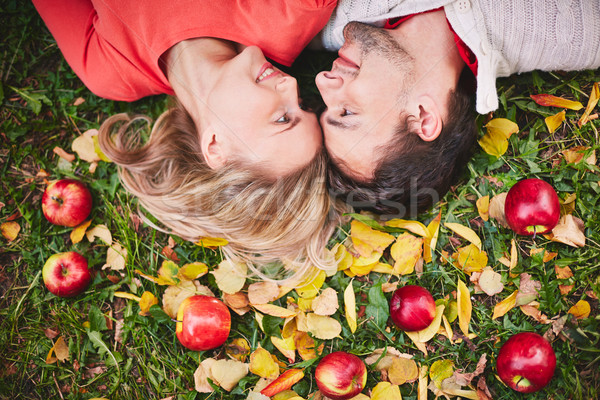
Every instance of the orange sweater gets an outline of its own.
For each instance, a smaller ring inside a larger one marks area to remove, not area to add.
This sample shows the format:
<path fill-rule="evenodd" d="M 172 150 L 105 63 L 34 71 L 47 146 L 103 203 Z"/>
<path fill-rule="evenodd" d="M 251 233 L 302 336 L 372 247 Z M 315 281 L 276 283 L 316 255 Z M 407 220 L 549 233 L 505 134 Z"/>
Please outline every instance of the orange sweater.
<path fill-rule="evenodd" d="M 177 42 L 197 37 L 211 37 L 229 40 L 243 44 L 259 46 L 268 58 L 285 65 L 290 65 L 312 38 L 318 33 L 328 20 L 338 0 L 142 0 L 34 0 L 34 4 L 57 42 L 68 63 L 89 89 L 99 96 L 114 100 L 133 101 L 145 96 L 157 94 L 173 94 L 172 89 L 159 64 L 161 55 Z"/>

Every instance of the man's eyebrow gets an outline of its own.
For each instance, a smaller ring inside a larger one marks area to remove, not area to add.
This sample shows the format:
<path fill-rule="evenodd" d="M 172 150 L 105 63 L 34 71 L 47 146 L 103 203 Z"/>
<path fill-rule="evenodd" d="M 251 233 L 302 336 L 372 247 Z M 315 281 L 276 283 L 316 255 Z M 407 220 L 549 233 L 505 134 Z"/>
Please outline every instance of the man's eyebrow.
<path fill-rule="evenodd" d="M 339 121 L 330 116 L 329 116 L 325 118 L 325 121 L 328 125 L 336 127 L 342 129 L 352 130 L 356 130 L 358 128 L 359 124 L 353 123 L 354 124 L 350 124 L 340 121 Z"/>

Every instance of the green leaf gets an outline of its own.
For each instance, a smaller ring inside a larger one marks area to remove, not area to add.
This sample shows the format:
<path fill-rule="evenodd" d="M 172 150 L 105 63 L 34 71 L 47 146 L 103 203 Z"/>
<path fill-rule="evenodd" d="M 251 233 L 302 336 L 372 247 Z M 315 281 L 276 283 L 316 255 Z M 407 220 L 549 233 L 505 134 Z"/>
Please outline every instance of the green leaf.
<path fill-rule="evenodd" d="M 102 339 L 101 333 L 97 331 L 88 331 L 88 337 L 92 343 L 97 349 L 99 355 L 104 355 L 102 354 L 108 353 L 112 354 L 110 350 L 106 344 Z"/>
<path fill-rule="evenodd" d="M 21 98 L 27 102 L 27 106 L 32 109 L 33 112 L 37 115 L 41 110 L 42 106 L 42 102 L 47 105 L 51 106 L 52 102 L 42 93 L 32 93 L 25 90 L 21 90 L 11 86 L 9 86 L 12 90 L 16 92 Z"/>
<path fill-rule="evenodd" d="M 106 322 L 105 317 L 99 308 L 93 305 L 91 305 L 89 312 L 88 317 L 90 324 L 90 331 L 103 331 L 108 329 Z"/>
<path fill-rule="evenodd" d="M 158 323 L 163 323 L 170 322 L 171 318 L 165 313 L 159 305 L 156 304 L 151 306 L 148 312 Z"/>
<path fill-rule="evenodd" d="M 378 283 L 370 288 L 368 292 L 368 299 L 369 303 L 366 308 L 366 316 L 372 318 L 374 323 L 382 330 L 384 330 L 388 320 L 389 316 L 389 306 L 387 300 L 384 296 L 381 283 Z"/>
<path fill-rule="evenodd" d="M 262 325 L 264 329 L 265 333 L 267 337 L 274 336 L 281 339 L 281 324 L 284 320 L 281 318 L 272 316 L 265 314 L 263 318 Z"/>

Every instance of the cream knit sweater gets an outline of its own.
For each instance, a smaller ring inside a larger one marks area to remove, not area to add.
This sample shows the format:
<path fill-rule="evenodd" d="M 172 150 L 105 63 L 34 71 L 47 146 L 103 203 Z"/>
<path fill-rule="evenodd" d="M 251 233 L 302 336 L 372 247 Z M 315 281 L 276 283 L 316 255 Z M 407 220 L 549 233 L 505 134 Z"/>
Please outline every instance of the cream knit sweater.
<path fill-rule="evenodd" d="M 449 22 L 456 33 L 474 53 L 478 61 L 476 108 L 482 114 L 498 109 L 498 98 L 496 90 L 496 78 L 534 70 L 573 70 L 594 69 L 600 67 L 600 0 L 397 0 L 340 0 L 334 13 L 323 31 L 323 45 L 330 50 L 338 50 L 343 43 L 343 28 L 349 21 L 359 21 L 382 27 L 387 19 L 421 12 L 436 8 L 443 7 Z"/>

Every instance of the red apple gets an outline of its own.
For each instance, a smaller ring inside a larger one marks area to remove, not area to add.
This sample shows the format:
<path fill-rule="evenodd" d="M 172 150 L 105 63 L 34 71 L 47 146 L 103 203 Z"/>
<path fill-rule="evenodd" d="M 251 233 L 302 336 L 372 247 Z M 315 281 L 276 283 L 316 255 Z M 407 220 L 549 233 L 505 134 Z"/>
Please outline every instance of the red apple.
<path fill-rule="evenodd" d="M 231 323 L 231 316 L 227 307 L 219 300 L 213 297 L 201 295 L 195 295 L 185 299 L 178 308 L 176 328 L 176 335 L 182 345 L 191 350 L 196 351 L 202 351 L 212 349 L 221 346 L 227 339 L 229 335 Z"/>
<path fill-rule="evenodd" d="M 551 231 L 558 223 L 560 216 L 560 209 L 559 198 L 552 186 L 543 180 L 532 178 L 519 181 L 510 189 L 506 196 L 505 209 L 506 220 L 513 231 L 518 234 L 525 235 L 543 234 Z"/>
<path fill-rule="evenodd" d="M 399 328 L 405 331 L 418 331 L 424 329 L 432 323 L 436 313 L 436 307 L 435 302 L 430 292 L 426 289 L 420 286 L 414 285 L 407 285 L 397 289 L 392 296 L 390 304 L 390 314 L 393 321 Z"/>
<path fill-rule="evenodd" d="M 522 332 L 514 335 L 507 340 L 501 348 L 496 363 L 497 372 L 502 381 L 513 389 L 519 392 L 528 393 L 538 391 L 548 384 L 553 376 L 556 365 L 556 356 L 550 344 L 541 336 L 535 333 L 529 332 Z"/>
<path fill-rule="evenodd" d="M 321 360 L 315 371 L 315 377 L 317 385 L 322 393 L 326 396 L 334 400 L 342 400 L 349 399 L 359 394 L 365 387 L 367 380 L 367 371 L 365 365 L 361 359 L 355 355 L 345 352 L 339 351 L 327 355 Z"/>
<path fill-rule="evenodd" d="M 80 224 L 87 218 L 91 211 L 92 205 L 92 198 L 90 193 L 84 183 L 71 179 L 62 179 L 50 183 L 43 194 L 42 201 L 42 211 L 47 220 L 52 224 L 70 227 L 74 227 Z"/>
<path fill-rule="evenodd" d="M 78 295 L 86 289 L 91 281 L 91 277 L 86 258 L 78 253 L 72 251 L 70 252 L 60 253 L 50 256 L 43 267 L 42 273 L 43 281 L 50 292 L 61 297 L 72 297 Z"/>

